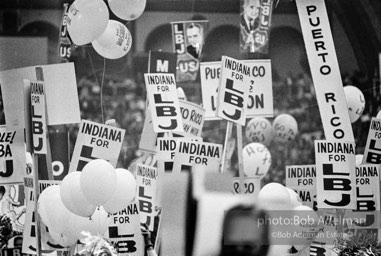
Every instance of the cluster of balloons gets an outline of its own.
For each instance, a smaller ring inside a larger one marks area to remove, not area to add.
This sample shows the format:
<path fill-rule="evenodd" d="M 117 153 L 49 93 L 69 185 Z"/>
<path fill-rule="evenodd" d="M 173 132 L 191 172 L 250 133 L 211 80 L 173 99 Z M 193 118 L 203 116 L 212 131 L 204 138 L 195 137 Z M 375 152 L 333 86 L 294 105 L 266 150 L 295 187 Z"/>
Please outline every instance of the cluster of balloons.
<path fill-rule="evenodd" d="M 287 232 L 294 235 L 289 237 L 289 245 L 292 246 L 299 251 L 302 251 L 310 245 L 318 234 L 320 224 L 322 224 L 319 220 L 318 214 L 311 208 L 302 204 L 301 199 L 295 191 L 282 185 L 282 184 L 273 182 L 275 183 L 269 183 L 262 187 L 258 195 L 258 205 L 267 211 L 270 218 L 275 218 L 282 217 L 284 220 L 283 225 L 279 225 L 279 222 L 272 221 L 273 225 L 270 224 L 270 232 Z M 297 222 L 286 222 L 285 218 L 287 217 L 293 220 L 301 220 Z M 279 241 L 273 238 L 274 245 Z M 303 221 L 309 221 L 307 223 Z"/>
<path fill-rule="evenodd" d="M 294 117 L 288 114 L 280 114 L 274 119 L 272 125 L 269 120 L 263 117 L 256 117 L 250 120 L 246 126 L 245 131 L 246 138 L 251 142 L 243 148 L 243 167 L 245 175 L 249 177 L 261 178 L 267 174 L 271 164 L 271 154 L 268 148 L 273 140 L 278 142 L 285 143 L 294 139 L 298 131 L 297 123 Z"/>
<path fill-rule="evenodd" d="M 348 86 L 344 86 L 344 91 L 347 104 L 350 121 L 352 123 L 356 122 L 359 119 L 363 112 L 365 108 L 365 98 L 362 92 L 357 87 L 350 85 L 346 85 Z"/>
<path fill-rule="evenodd" d="M 132 41 L 132 37 L 130 32 L 124 24 L 118 21 L 113 20 L 109 20 L 109 11 L 106 3 L 102 0 L 75 0 L 70 6 L 67 18 L 67 26 L 68 32 L 74 44 L 79 46 L 91 43 L 96 52 L 102 56 L 109 59 L 117 59 L 122 57 L 128 53 L 131 47 Z M 108 3 L 111 10 L 117 17 L 128 21 L 137 19 L 144 11 L 146 4 L 146 0 L 108 0 Z"/>
<path fill-rule="evenodd" d="M 71 246 L 79 239 L 84 239 L 82 232 L 83 230 L 95 235 L 104 235 L 110 221 L 109 214 L 113 214 L 118 212 L 128 206 L 135 198 L 137 184 L 133 174 L 127 170 L 119 168 L 115 169 L 110 163 L 102 159 L 97 159 L 91 161 L 84 166 L 82 172 L 72 172 L 65 176 L 60 185 L 51 185 L 41 192 L 38 201 L 38 212 L 42 221 L 48 228 L 56 242 L 63 246 Z"/>

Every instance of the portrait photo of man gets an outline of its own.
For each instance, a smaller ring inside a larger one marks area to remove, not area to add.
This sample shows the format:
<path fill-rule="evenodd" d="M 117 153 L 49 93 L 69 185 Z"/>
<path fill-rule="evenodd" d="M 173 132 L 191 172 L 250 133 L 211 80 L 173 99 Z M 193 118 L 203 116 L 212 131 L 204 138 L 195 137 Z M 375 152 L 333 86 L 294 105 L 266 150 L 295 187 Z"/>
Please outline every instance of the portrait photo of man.
<path fill-rule="evenodd" d="M 196 23 L 192 23 L 187 27 L 186 31 L 187 49 L 187 53 L 188 53 L 195 58 L 198 59 L 201 57 L 203 42 L 204 44 L 204 35 L 203 26 L 200 24 Z"/>

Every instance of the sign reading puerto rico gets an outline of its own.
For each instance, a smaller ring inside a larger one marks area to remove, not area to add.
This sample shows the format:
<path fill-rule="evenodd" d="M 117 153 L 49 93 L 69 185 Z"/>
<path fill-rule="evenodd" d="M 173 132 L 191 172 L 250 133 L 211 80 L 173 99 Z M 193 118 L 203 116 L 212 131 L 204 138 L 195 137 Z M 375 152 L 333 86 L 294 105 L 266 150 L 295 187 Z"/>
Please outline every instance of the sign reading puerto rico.
<path fill-rule="evenodd" d="M 248 86 L 249 87 L 247 107 L 246 117 L 251 118 L 259 116 L 270 117 L 274 117 L 273 102 L 272 79 L 271 64 L 271 60 L 246 60 L 242 61 L 251 68 L 251 79 Z"/>
<path fill-rule="evenodd" d="M 205 170 L 218 172 L 220 165 L 222 154 L 222 145 L 220 144 L 195 141 L 185 138 L 177 139 L 174 161 L 173 172 L 179 173 L 185 166 L 189 167 L 198 166 L 205 168 Z"/>
<path fill-rule="evenodd" d="M 15 127 L 0 126 L 0 176 L 1 184 L 6 183 L 18 183 L 23 182 L 23 178 L 26 174 L 25 144 L 24 139 L 24 129 Z"/>
<path fill-rule="evenodd" d="M 363 164 L 356 166 L 356 208 L 353 210 L 348 210 L 346 213 L 348 217 L 352 218 L 353 221 L 349 223 L 349 228 L 357 228 L 362 229 L 379 228 L 380 224 L 379 222 L 380 200 L 380 192 L 379 169 L 379 164 Z"/>
<path fill-rule="evenodd" d="M 183 128 L 181 114 L 177 92 L 175 79 L 174 74 L 158 73 L 144 73 L 145 83 L 147 91 L 147 97 L 150 105 L 151 111 L 151 115 L 153 124 L 153 128 L 156 133 L 162 132 L 166 132 L 183 131 Z"/>
<path fill-rule="evenodd" d="M 24 80 L 24 83 L 30 84 L 31 92 L 31 115 L 32 123 L 31 130 L 32 128 L 33 153 L 38 154 L 47 154 L 47 128 L 46 111 L 44 82 L 40 81 L 34 81 Z"/>
<path fill-rule="evenodd" d="M 326 9 L 324 0 L 296 0 L 296 2 L 308 58 L 312 77 L 315 89 L 326 140 L 331 140 L 354 141 L 352 126 L 350 121 L 340 72 Z"/>
<path fill-rule="evenodd" d="M 244 178 L 244 194 L 248 194 L 253 195 L 253 196 L 256 200 L 258 197 L 259 192 L 261 188 L 261 179 L 259 178 Z M 233 194 L 239 195 L 240 193 L 241 195 L 240 181 L 236 178 L 235 177 L 232 181 L 233 188 L 232 190 Z"/>
<path fill-rule="evenodd" d="M 355 143 L 353 142 L 330 141 L 324 140 L 315 140 L 316 175 L 317 203 L 318 208 L 351 209 L 355 209 L 355 176 L 354 178 L 355 170 Z"/>
<path fill-rule="evenodd" d="M 137 164 L 136 180 L 138 190 L 137 199 L 139 203 L 140 218 L 140 222 L 148 225 L 150 231 L 154 231 L 154 222 L 156 201 L 157 189 L 157 179 L 158 173 L 157 168 L 146 165 L 141 164 Z"/>
<path fill-rule="evenodd" d="M 125 130 L 117 127 L 97 123 L 86 120 L 82 120 L 79 130 L 71 162 L 70 163 L 69 172 L 78 171 L 82 171 L 83 168 L 89 161 L 100 158 L 109 161 L 115 168 L 124 138 Z"/>
<path fill-rule="evenodd" d="M 125 208 L 117 213 L 110 216 L 111 221 L 107 231 L 107 235 L 111 242 L 115 247 L 117 251 L 118 255 L 125 256 L 139 256 L 144 255 L 143 246 L 143 237 L 141 234 L 141 227 L 138 206 L 136 202 L 133 202 Z"/>
<path fill-rule="evenodd" d="M 196 137 L 200 137 L 201 135 L 204 122 L 205 109 L 202 107 L 194 103 L 187 101 L 183 100 L 179 100 L 181 112 L 183 127 L 184 131 L 182 132 L 177 132 L 174 134 L 178 134 L 184 136 Z"/>
<path fill-rule="evenodd" d="M 226 56 L 222 56 L 222 61 L 221 78 L 218 93 L 218 99 L 217 116 L 227 120 L 238 124 L 245 125 L 246 121 L 246 112 L 248 97 L 249 87 L 251 76 L 251 68 L 247 65 L 242 62 L 232 58 Z"/>
<path fill-rule="evenodd" d="M 381 119 L 372 118 L 371 121 L 369 129 L 368 136 L 363 156 L 363 163 L 380 164 L 381 164 Z"/>
<path fill-rule="evenodd" d="M 217 120 L 221 118 L 217 116 L 217 102 L 218 90 L 221 74 L 221 62 L 200 62 L 200 78 L 201 82 L 202 100 L 203 106 L 205 109 L 205 120 Z"/>

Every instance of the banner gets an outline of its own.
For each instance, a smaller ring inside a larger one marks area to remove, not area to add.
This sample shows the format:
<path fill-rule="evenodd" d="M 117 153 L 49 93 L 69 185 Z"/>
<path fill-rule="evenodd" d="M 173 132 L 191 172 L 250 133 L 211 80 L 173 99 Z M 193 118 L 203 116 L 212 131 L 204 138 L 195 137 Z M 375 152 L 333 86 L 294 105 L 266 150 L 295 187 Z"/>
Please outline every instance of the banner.
<path fill-rule="evenodd" d="M 252 78 L 247 86 L 249 87 L 246 117 L 251 118 L 258 116 L 269 117 L 274 116 L 273 105 L 272 76 L 271 69 L 271 60 L 262 60 L 255 59 L 251 60 L 243 60 L 243 62 L 251 68 L 251 72 Z M 216 111 L 217 109 L 217 100 L 218 90 L 221 74 L 221 62 L 201 62 L 200 67 L 201 88 L 202 94 L 202 102 L 205 109 L 205 120 L 213 120 L 220 119 L 217 115 Z"/>
<path fill-rule="evenodd" d="M 356 207 L 354 210 L 350 210 L 346 211 L 346 215 L 354 221 L 348 223 L 348 228 L 361 229 L 371 229 L 373 228 L 378 229 L 380 226 L 380 221 L 379 217 L 380 213 L 380 187 L 379 164 L 363 164 L 356 166 Z"/>
<path fill-rule="evenodd" d="M 59 37 L 59 50 L 58 48 L 60 60 L 63 62 L 69 62 L 72 52 L 72 43 L 67 30 L 67 19 L 69 7 L 70 6 L 68 3 L 64 3 L 63 6 L 64 7 L 63 12 Z"/>
<path fill-rule="evenodd" d="M 201 137 L 204 121 L 205 109 L 199 105 L 196 104 L 185 100 L 179 100 L 182 119 L 183 127 L 184 132 L 175 132 L 174 134 L 180 135 L 188 137 Z"/>
<path fill-rule="evenodd" d="M 170 73 L 176 75 L 177 57 L 175 53 L 159 51 L 149 51 L 148 68 L 148 72 L 145 73 Z"/>
<path fill-rule="evenodd" d="M 240 40 L 241 52 L 247 52 L 252 53 L 257 52 L 265 54 L 269 53 L 268 52 L 268 44 L 270 33 L 273 0 L 241 0 L 240 28 Z"/>
<path fill-rule="evenodd" d="M 143 238 L 141 234 L 141 227 L 140 223 L 138 206 L 136 202 L 133 202 L 127 206 L 127 207 L 115 214 L 111 215 L 111 222 L 108 228 L 106 235 L 117 250 L 118 255 L 125 256 L 140 256 L 144 255 L 144 243 Z"/>
<path fill-rule="evenodd" d="M 16 127 L 12 127 L 0 126 L 0 184 L 11 183 L 23 183 L 23 177 L 27 174 L 26 171 L 25 143 L 24 140 L 24 129 Z"/>
<path fill-rule="evenodd" d="M 244 126 L 246 122 L 246 114 L 247 108 L 248 94 L 251 76 L 251 68 L 247 65 L 242 62 L 226 56 L 222 56 L 221 64 L 222 62 L 221 77 L 220 84 L 218 92 L 218 97 L 217 116 L 230 121 L 240 124 Z"/>
<path fill-rule="evenodd" d="M 335 50 L 324 0 L 296 0 L 297 7 L 304 39 L 311 72 L 323 125 L 326 140 L 333 140 L 354 141 L 352 126 L 350 121 L 340 72 Z"/>
<path fill-rule="evenodd" d="M 82 120 L 78 133 L 69 169 L 69 173 L 75 171 L 81 171 L 86 164 L 92 160 L 100 158 L 110 162 L 115 167 L 118 159 L 124 138 L 125 130 L 123 129 L 107 125 L 97 123 L 86 120 Z"/>
<path fill-rule="evenodd" d="M 205 32 L 208 21 L 206 20 L 195 20 L 191 21 L 187 21 L 171 22 L 172 29 L 172 33 L 173 47 L 174 51 L 177 55 L 177 68 L 176 81 L 179 82 L 192 81 L 196 80 L 199 69 L 200 61 L 201 57 L 202 59 L 203 48 L 205 40 Z"/>
<path fill-rule="evenodd" d="M 139 208 L 140 222 L 148 225 L 150 231 L 154 231 L 154 225 L 155 211 L 157 191 L 157 177 L 158 175 L 157 168 L 146 165 L 141 164 L 137 164 L 136 180 L 137 184 L 137 200 L 139 203 Z"/>
<path fill-rule="evenodd" d="M 42 154 L 47 154 L 47 132 L 48 134 L 47 127 L 46 115 L 45 92 L 45 86 L 43 81 L 36 81 L 24 80 L 24 83 L 31 88 L 31 116 L 32 126 L 31 124 L 32 131 L 32 135 L 33 153 L 41 155 Z"/>
<path fill-rule="evenodd" d="M 317 195 L 317 204 L 318 208 L 345 209 L 355 209 L 355 176 L 354 178 L 355 170 L 355 142 L 344 142 L 334 141 L 332 142 L 324 140 L 315 140 L 316 179 Z"/>
<path fill-rule="evenodd" d="M 25 193 L 26 197 L 26 206 L 25 227 L 23 235 L 23 241 L 22 252 L 30 254 L 36 254 L 36 213 L 34 208 L 35 206 L 34 200 L 35 200 L 33 179 L 27 176 L 24 180 Z M 66 250 L 67 248 L 63 247 L 55 242 L 55 241 L 49 233 L 49 229 L 40 221 L 41 243 L 42 253 L 47 253 L 51 250 Z M 53 185 L 58 185 L 61 183 L 58 181 L 47 180 L 43 181 L 41 180 L 39 183 L 40 194 L 46 187 Z"/>
<path fill-rule="evenodd" d="M 182 123 L 181 114 L 174 76 L 173 74 L 159 73 L 144 74 L 145 79 L 145 83 L 147 91 L 147 97 L 151 111 L 151 115 L 153 126 L 154 132 L 166 132 L 183 131 L 183 127 Z"/>
<path fill-rule="evenodd" d="M 367 140 L 364 151 L 362 164 L 368 163 L 377 164 L 381 164 L 381 119 L 377 119 L 373 117 L 372 117 L 369 129 Z"/>
<path fill-rule="evenodd" d="M 184 138 L 179 138 L 177 142 L 174 160 L 173 172 L 178 173 L 187 168 L 194 166 L 199 166 L 203 168 L 208 171 L 218 172 L 220 166 L 222 154 L 222 146 L 221 144 L 202 142 L 194 141 Z"/>

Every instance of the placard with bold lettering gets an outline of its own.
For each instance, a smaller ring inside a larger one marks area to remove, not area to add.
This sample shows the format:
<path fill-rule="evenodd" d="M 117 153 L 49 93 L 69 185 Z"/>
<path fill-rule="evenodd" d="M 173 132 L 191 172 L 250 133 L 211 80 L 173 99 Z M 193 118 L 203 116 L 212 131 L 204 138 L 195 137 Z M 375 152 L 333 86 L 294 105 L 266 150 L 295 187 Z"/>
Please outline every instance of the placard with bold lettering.
<path fill-rule="evenodd" d="M 31 125 L 33 153 L 38 154 L 47 154 L 47 126 L 46 115 L 45 92 L 45 86 L 43 81 L 36 81 L 24 80 L 24 83 L 31 88 L 31 117 L 32 125 Z"/>
<path fill-rule="evenodd" d="M 271 60 L 266 60 L 252 59 L 250 60 L 243 60 L 243 62 L 250 67 L 251 73 L 251 78 L 249 86 L 248 98 L 247 107 L 246 118 L 253 118 L 259 116 L 270 117 L 274 117 L 273 98 L 273 91 L 271 65 Z"/>
<path fill-rule="evenodd" d="M 0 184 L 9 183 L 19 183 L 23 182 L 23 177 L 27 174 L 26 171 L 25 145 L 24 138 L 24 129 L 15 127 L 0 126 Z"/>
<path fill-rule="evenodd" d="M 221 78 L 218 93 L 218 98 L 217 115 L 222 118 L 233 122 L 238 124 L 245 125 L 246 121 L 246 117 L 249 87 L 251 78 L 251 68 L 247 65 L 240 61 L 226 56 L 222 56 L 221 65 L 222 63 L 221 74 Z"/>
<path fill-rule="evenodd" d="M 196 137 L 200 137 L 201 135 L 204 122 L 205 109 L 199 105 L 196 104 L 185 100 L 179 100 L 180 105 L 183 127 L 184 132 L 174 132 L 174 134 L 182 135 L 183 136 Z"/>
<path fill-rule="evenodd" d="M 177 139 L 174 161 L 173 172 L 176 173 L 181 172 L 181 170 L 197 165 L 203 168 L 208 171 L 218 172 L 220 166 L 222 154 L 222 145 L 220 144 L 203 142 L 193 141 L 185 138 Z"/>
<path fill-rule="evenodd" d="M 138 205 L 137 202 L 133 202 L 117 213 L 110 216 L 111 221 L 107 230 L 106 235 L 115 247 L 117 251 L 118 255 L 127 256 L 139 256 L 144 255 L 144 244 L 143 237 L 141 234 L 141 228 Z"/>
<path fill-rule="evenodd" d="M 37 250 L 36 249 L 36 213 L 34 209 L 34 202 L 35 198 L 34 191 L 33 187 L 34 187 L 33 179 L 30 177 L 24 177 L 24 185 L 26 200 L 26 205 L 25 222 L 23 236 L 23 241 L 22 252 L 30 254 L 36 254 Z M 66 250 L 66 248 L 56 243 L 50 234 L 48 228 L 40 220 L 41 241 L 41 245 L 42 253 L 47 253 L 53 250 Z M 55 185 L 59 185 L 61 181 L 45 180 L 39 180 L 39 187 L 40 193 L 49 186 Z"/>
<path fill-rule="evenodd" d="M 379 217 L 380 213 L 380 197 L 379 164 L 363 164 L 356 166 L 356 208 L 353 210 L 346 210 L 346 216 L 354 221 L 349 221 L 348 228 L 361 229 L 370 229 L 374 228 L 376 229 L 380 227 L 380 221 Z"/>
<path fill-rule="evenodd" d="M 364 151 L 362 164 L 366 164 L 364 163 L 377 164 L 381 164 L 381 119 L 377 119 L 373 117 L 372 117 L 369 129 L 367 140 Z"/>
<path fill-rule="evenodd" d="M 316 166 L 314 165 L 289 165 L 291 166 L 286 166 L 286 187 L 293 188 L 313 189 L 316 188 Z"/>
<path fill-rule="evenodd" d="M 155 211 L 157 192 L 157 181 L 158 173 L 157 168 L 150 166 L 141 164 L 137 164 L 136 178 L 137 186 L 137 199 L 139 203 L 139 208 L 140 222 L 148 225 L 150 231 L 154 231 L 154 223 Z"/>
<path fill-rule="evenodd" d="M 97 159 L 103 159 L 109 161 L 115 168 L 117 163 L 126 130 L 116 127 L 97 123 L 86 120 L 82 120 L 78 133 L 69 169 L 69 172 L 77 171 L 81 171 L 86 164 L 92 160 Z"/>
<path fill-rule="evenodd" d="M 173 74 L 159 73 L 151 73 L 149 74 L 144 74 L 145 79 L 145 83 L 147 90 L 147 98 L 149 102 L 151 111 L 151 115 L 153 124 L 153 128 L 156 133 L 161 132 L 166 132 L 183 131 L 183 128 L 181 114 L 177 92 L 175 78 Z"/>
<path fill-rule="evenodd" d="M 203 106 L 205 109 L 205 120 L 217 120 L 222 118 L 217 116 L 217 99 L 218 93 L 217 93 L 220 81 L 221 73 L 221 62 L 200 62 L 200 78 L 201 84 L 202 100 Z"/>
<path fill-rule="evenodd" d="M 169 73 L 176 74 L 177 58 L 177 57 L 176 53 L 167 52 L 159 51 L 151 51 L 150 50 L 149 55 L 148 73 Z"/>
<path fill-rule="evenodd" d="M 256 200 L 258 197 L 258 195 L 261 188 L 261 179 L 259 178 L 244 178 L 244 194 L 247 194 L 252 195 Z M 237 178 L 233 178 L 232 183 L 232 190 L 233 194 L 239 195 L 237 194 L 242 194 L 240 189 L 240 182 Z"/>
<path fill-rule="evenodd" d="M 355 143 L 353 142 L 330 141 L 324 140 L 315 140 L 316 179 L 317 197 L 317 204 L 318 208 L 345 209 L 355 209 Z"/>
<path fill-rule="evenodd" d="M 324 0 L 296 0 L 297 7 L 304 40 L 318 103 L 326 140 L 333 140 L 354 141 L 352 126 L 350 121 L 340 72 L 333 41 Z"/>
<path fill-rule="evenodd" d="M 157 155 L 156 153 L 157 161 L 157 166 L 159 173 L 170 172 L 172 171 L 173 167 L 173 161 L 176 148 L 176 143 L 179 138 L 167 137 L 157 138 Z"/>

